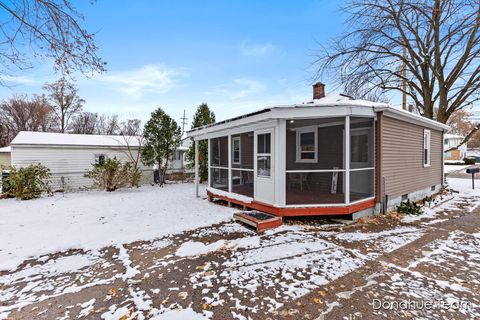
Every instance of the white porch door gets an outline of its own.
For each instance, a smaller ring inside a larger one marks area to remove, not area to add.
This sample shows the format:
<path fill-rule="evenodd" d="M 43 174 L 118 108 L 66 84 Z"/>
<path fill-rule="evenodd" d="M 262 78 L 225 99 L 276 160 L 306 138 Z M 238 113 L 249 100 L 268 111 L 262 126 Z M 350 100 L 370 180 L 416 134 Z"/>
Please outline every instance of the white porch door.
<path fill-rule="evenodd" d="M 274 156 L 274 129 L 269 129 L 267 130 L 261 130 L 255 131 L 254 144 L 254 178 L 255 182 L 254 195 L 254 200 L 268 204 L 274 204 L 274 165 L 275 161 Z"/>

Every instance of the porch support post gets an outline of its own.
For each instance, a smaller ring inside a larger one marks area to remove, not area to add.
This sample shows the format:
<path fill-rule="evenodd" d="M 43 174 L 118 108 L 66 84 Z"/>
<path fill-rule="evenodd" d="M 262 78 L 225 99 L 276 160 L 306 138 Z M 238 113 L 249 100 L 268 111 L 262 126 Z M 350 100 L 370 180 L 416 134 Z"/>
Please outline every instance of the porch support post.
<path fill-rule="evenodd" d="M 345 158 L 345 203 L 348 205 L 350 202 L 350 117 L 348 114 L 345 119 Z"/>
<path fill-rule="evenodd" d="M 275 202 L 278 206 L 283 207 L 286 205 L 286 119 L 278 119 L 275 132 L 275 145 L 274 149 L 275 159 Z"/>
<path fill-rule="evenodd" d="M 195 160 L 194 164 L 195 178 L 195 192 L 197 199 L 199 196 L 199 141 L 197 140 L 194 141 L 195 145 Z"/>
<path fill-rule="evenodd" d="M 226 136 L 228 137 L 228 191 L 231 192 L 232 192 L 232 143 L 231 135 Z"/>
<path fill-rule="evenodd" d="M 207 149 L 208 147 L 207 156 L 208 154 L 207 164 L 208 168 L 207 187 L 210 187 L 211 185 L 211 161 L 212 157 L 211 152 L 211 138 L 208 138 L 208 144 Z"/>

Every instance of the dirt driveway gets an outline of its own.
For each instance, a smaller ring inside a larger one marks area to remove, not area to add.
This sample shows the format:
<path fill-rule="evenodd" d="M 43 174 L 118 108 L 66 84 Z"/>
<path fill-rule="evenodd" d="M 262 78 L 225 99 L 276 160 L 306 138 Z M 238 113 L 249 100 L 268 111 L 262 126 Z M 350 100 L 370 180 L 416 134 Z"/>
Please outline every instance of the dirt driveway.
<path fill-rule="evenodd" d="M 477 197 L 457 197 L 454 201 L 446 202 L 424 219 L 409 218 L 402 221 L 396 217 L 384 217 L 348 226 L 331 224 L 317 225 L 287 225 L 260 235 L 233 222 L 224 223 L 147 242 L 139 242 L 105 248 L 99 251 L 69 251 L 41 257 L 34 261 L 28 261 L 14 271 L 0 273 L 0 318 L 25 319 L 289 319 L 296 317 L 303 319 L 382 319 L 409 318 L 448 319 L 472 319 L 480 317 L 480 209 L 472 210 L 474 203 L 480 201 Z"/>

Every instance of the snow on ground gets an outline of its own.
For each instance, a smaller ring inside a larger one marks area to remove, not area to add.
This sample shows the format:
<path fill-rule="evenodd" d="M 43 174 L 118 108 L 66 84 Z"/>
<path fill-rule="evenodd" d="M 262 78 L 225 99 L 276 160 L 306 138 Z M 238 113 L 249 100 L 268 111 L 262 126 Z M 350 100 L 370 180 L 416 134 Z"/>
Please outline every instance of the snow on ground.
<path fill-rule="evenodd" d="M 149 240 L 168 234 L 198 228 L 231 219 L 233 210 L 222 206 L 212 204 L 205 200 L 195 198 L 194 184 L 171 184 L 162 188 L 147 186 L 136 189 L 128 189 L 111 192 L 95 191 L 60 194 L 29 201 L 20 201 L 12 199 L 0 200 L 0 270 L 15 268 L 19 264 L 28 258 L 72 248 L 79 248 L 89 250 L 122 243 L 128 243 L 138 240 Z"/>
<path fill-rule="evenodd" d="M 471 179 L 453 178 L 447 178 L 447 187 L 454 191 L 447 195 L 437 196 L 437 197 L 432 204 L 431 209 L 428 205 L 423 208 L 423 214 L 418 216 L 412 215 L 404 216 L 403 221 L 408 223 L 423 219 L 436 217 L 438 213 L 447 210 L 457 208 L 459 204 L 465 202 L 465 199 L 472 197 L 475 201 L 470 201 L 467 211 L 471 212 L 480 206 L 480 180 L 475 180 L 476 189 L 472 189 L 472 183 Z"/>

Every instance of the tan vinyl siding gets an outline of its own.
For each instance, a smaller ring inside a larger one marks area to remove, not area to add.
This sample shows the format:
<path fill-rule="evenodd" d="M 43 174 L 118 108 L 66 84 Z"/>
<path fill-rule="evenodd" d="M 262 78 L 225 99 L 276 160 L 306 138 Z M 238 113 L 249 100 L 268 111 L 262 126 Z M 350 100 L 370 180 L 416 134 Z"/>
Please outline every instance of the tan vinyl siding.
<path fill-rule="evenodd" d="M 442 183 L 442 146 L 443 135 L 441 131 L 430 129 L 431 133 L 431 164 L 428 168 L 423 166 L 423 139 L 424 127 L 383 115 L 382 119 L 381 154 L 382 158 L 381 169 L 382 176 L 386 178 L 386 194 L 391 198 L 396 197 L 430 187 Z"/>
<path fill-rule="evenodd" d="M 92 180 L 85 177 L 86 172 L 91 169 L 95 161 L 95 154 L 103 154 L 111 158 L 115 157 L 123 162 L 129 160 L 126 149 L 121 149 L 94 147 L 76 147 L 60 146 L 56 147 L 48 146 L 14 146 L 12 149 L 12 164 L 16 167 L 21 167 L 40 163 L 50 169 L 52 175 L 51 182 L 53 187 L 57 188 L 61 186 L 61 177 L 63 176 L 65 180 L 65 186 L 67 189 L 88 188 L 92 186 Z M 143 174 L 142 180 L 145 184 L 151 182 L 153 174 L 152 170 L 142 165 L 141 167 Z"/>

